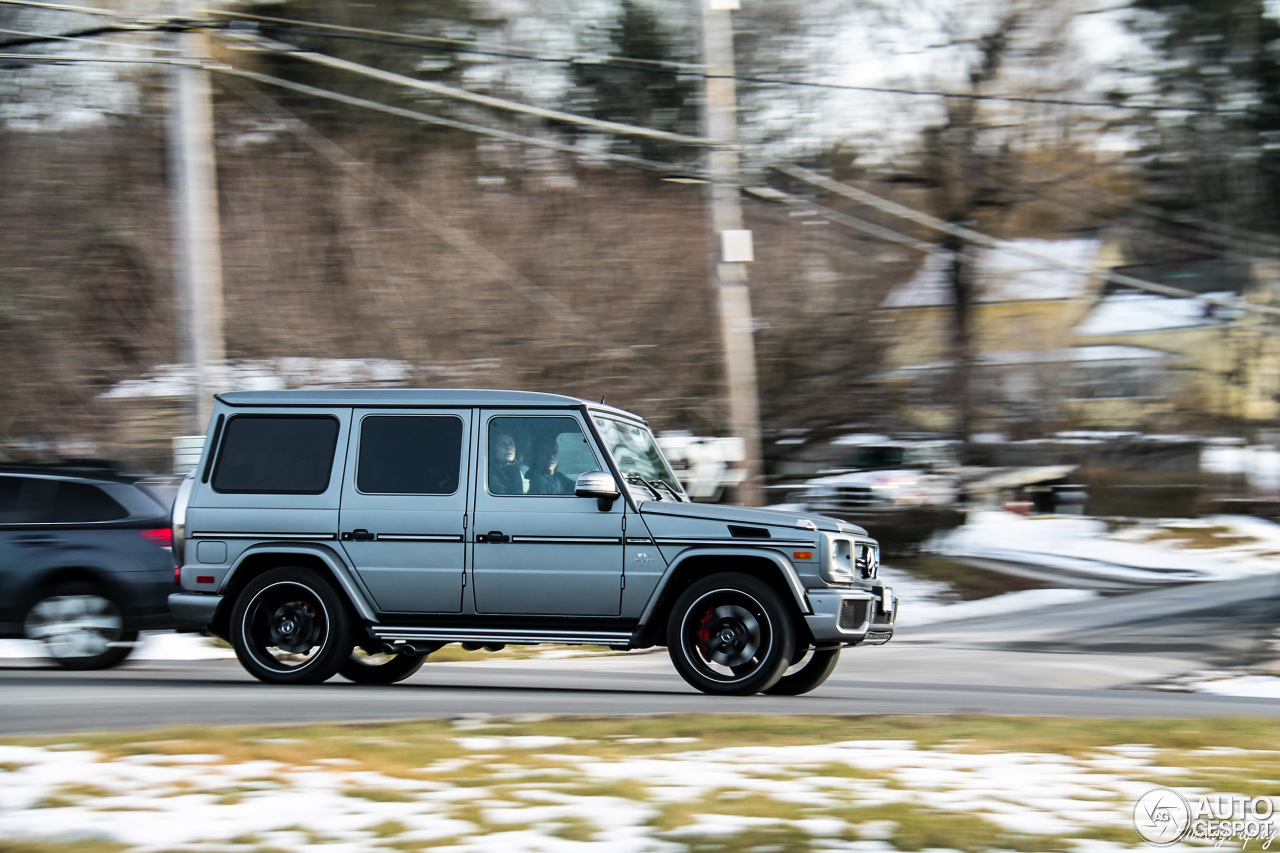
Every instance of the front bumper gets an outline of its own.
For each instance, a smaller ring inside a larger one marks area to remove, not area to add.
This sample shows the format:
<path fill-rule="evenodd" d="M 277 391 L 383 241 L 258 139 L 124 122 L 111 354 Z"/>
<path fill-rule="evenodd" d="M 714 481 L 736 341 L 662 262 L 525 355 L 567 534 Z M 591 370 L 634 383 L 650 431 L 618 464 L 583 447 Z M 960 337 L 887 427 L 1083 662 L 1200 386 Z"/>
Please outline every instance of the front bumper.
<path fill-rule="evenodd" d="M 194 593 L 173 593 L 168 596 L 169 609 L 178 620 L 184 624 L 204 627 L 212 624 L 215 618 L 217 610 L 223 599 L 221 595 Z"/>
<path fill-rule="evenodd" d="M 808 591 L 808 597 L 813 613 L 804 617 L 815 643 L 837 643 L 850 645 L 865 642 L 880 644 L 888 641 L 892 636 L 897 613 L 897 598 L 887 586 L 873 592 L 861 591 Z"/>

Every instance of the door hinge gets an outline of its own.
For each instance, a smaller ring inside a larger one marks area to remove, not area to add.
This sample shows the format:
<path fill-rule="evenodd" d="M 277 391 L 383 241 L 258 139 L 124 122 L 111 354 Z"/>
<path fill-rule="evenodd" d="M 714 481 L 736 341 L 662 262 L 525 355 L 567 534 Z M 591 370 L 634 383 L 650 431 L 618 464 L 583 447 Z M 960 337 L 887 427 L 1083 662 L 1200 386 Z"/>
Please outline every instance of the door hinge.
<path fill-rule="evenodd" d="M 622 575 L 620 581 L 621 579 L 621 588 L 625 590 L 625 575 Z"/>

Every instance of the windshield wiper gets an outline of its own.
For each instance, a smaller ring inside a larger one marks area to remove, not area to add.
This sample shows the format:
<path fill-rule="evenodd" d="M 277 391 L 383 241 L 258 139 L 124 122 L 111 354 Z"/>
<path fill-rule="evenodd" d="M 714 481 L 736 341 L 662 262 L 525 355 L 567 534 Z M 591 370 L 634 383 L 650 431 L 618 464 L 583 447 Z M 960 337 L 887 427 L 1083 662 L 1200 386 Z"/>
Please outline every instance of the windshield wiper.
<path fill-rule="evenodd" d="M 678 492 L 668 483 L 665 480 L 657 479 L 646 483 L 652 487 L 664 489 L 671 494 L 671 495 L 676 502 L 683 502 Z"/>
<path fill-rule="evenodd" d="M 627 473 L 625 477 L 626 482 L 645 486 L 653 495 L 656 500 L 662 501 L 661 492 L 652 483 L 644 478 L 636 472 L 632 471 Z"/>

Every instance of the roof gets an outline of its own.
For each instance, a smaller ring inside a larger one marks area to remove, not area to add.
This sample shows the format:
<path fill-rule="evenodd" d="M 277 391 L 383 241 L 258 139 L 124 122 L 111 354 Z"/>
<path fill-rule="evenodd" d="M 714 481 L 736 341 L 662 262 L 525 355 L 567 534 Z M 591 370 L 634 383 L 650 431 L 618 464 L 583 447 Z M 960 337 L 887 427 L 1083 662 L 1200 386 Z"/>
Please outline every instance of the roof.
<path fill-rule="evenodd" d="M 480 389 L 395 389 L 276 390 L 272 391 L 233 391 L 216 395 L 217 399 L 231 407 L 260 406 L 328 406 L 381 407 L 434 406 L 449 407 L 503 407 L 558 408 L 587 406 L 635 418 L 635 414 L 610 406 L 571 396 L 527 391 Z"/>
<path fill-rule="evenodd" d="M 1099 336 L 1159 332 L 1220 326 L 1224 320 L 1238 317 L 1241 312 L 1235 309 L 1222 308 L 1198 299 L 1173 298 L 1147 293 L 1121 292 L 1111 294 L 1102 299 L 1073 331 L 1077 336 Z M 1230 292 L 1205 293 L 1208 297 L 1229 298 L 1236 295 Z"/>
<path fill-rule="evenodd" d="M 978 283 L 976 302 L 987 303 L 1076 299 L 1088 297 L 1092 291 L 1088 271 L 1095 269 L 1102 241 L 1094 239 L 1045 240 L 1039 239 L 1003 240 L 994 248 L 974 250 L 976 261 L 975 279 Z M 948 254 L 930 254 L 913 276 L 892 290 L 881 307 L 888 308 L 908 308 L 951 305 L 954 301 L 948 277 L 952 260 Z"/>

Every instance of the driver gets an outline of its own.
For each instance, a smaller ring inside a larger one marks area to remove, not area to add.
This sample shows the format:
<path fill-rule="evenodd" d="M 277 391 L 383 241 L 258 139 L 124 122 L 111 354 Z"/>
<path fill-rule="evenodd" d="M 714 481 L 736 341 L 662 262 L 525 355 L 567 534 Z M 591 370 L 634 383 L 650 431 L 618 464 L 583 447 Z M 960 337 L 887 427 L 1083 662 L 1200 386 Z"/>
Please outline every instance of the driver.
<path fill-rule="evenodd" d="M 522 472 L 515 438 L 509 431 L 501 430 L 491 434 L 488 480 L 490 493 L 501 495 L 516 495 L 528 493 L 529 483 Z"/>
<path fill-rule="evenodd" d="M 575 491 L 575 483 L 563 474 L 557 471 L 558 459 L 558 443 L 556 435 L 548 435 L 539 439 L 532 449 L 530 466 L 528 472 L 529 487 L 527 493 L 545 495 L 572 495 Z"/>

